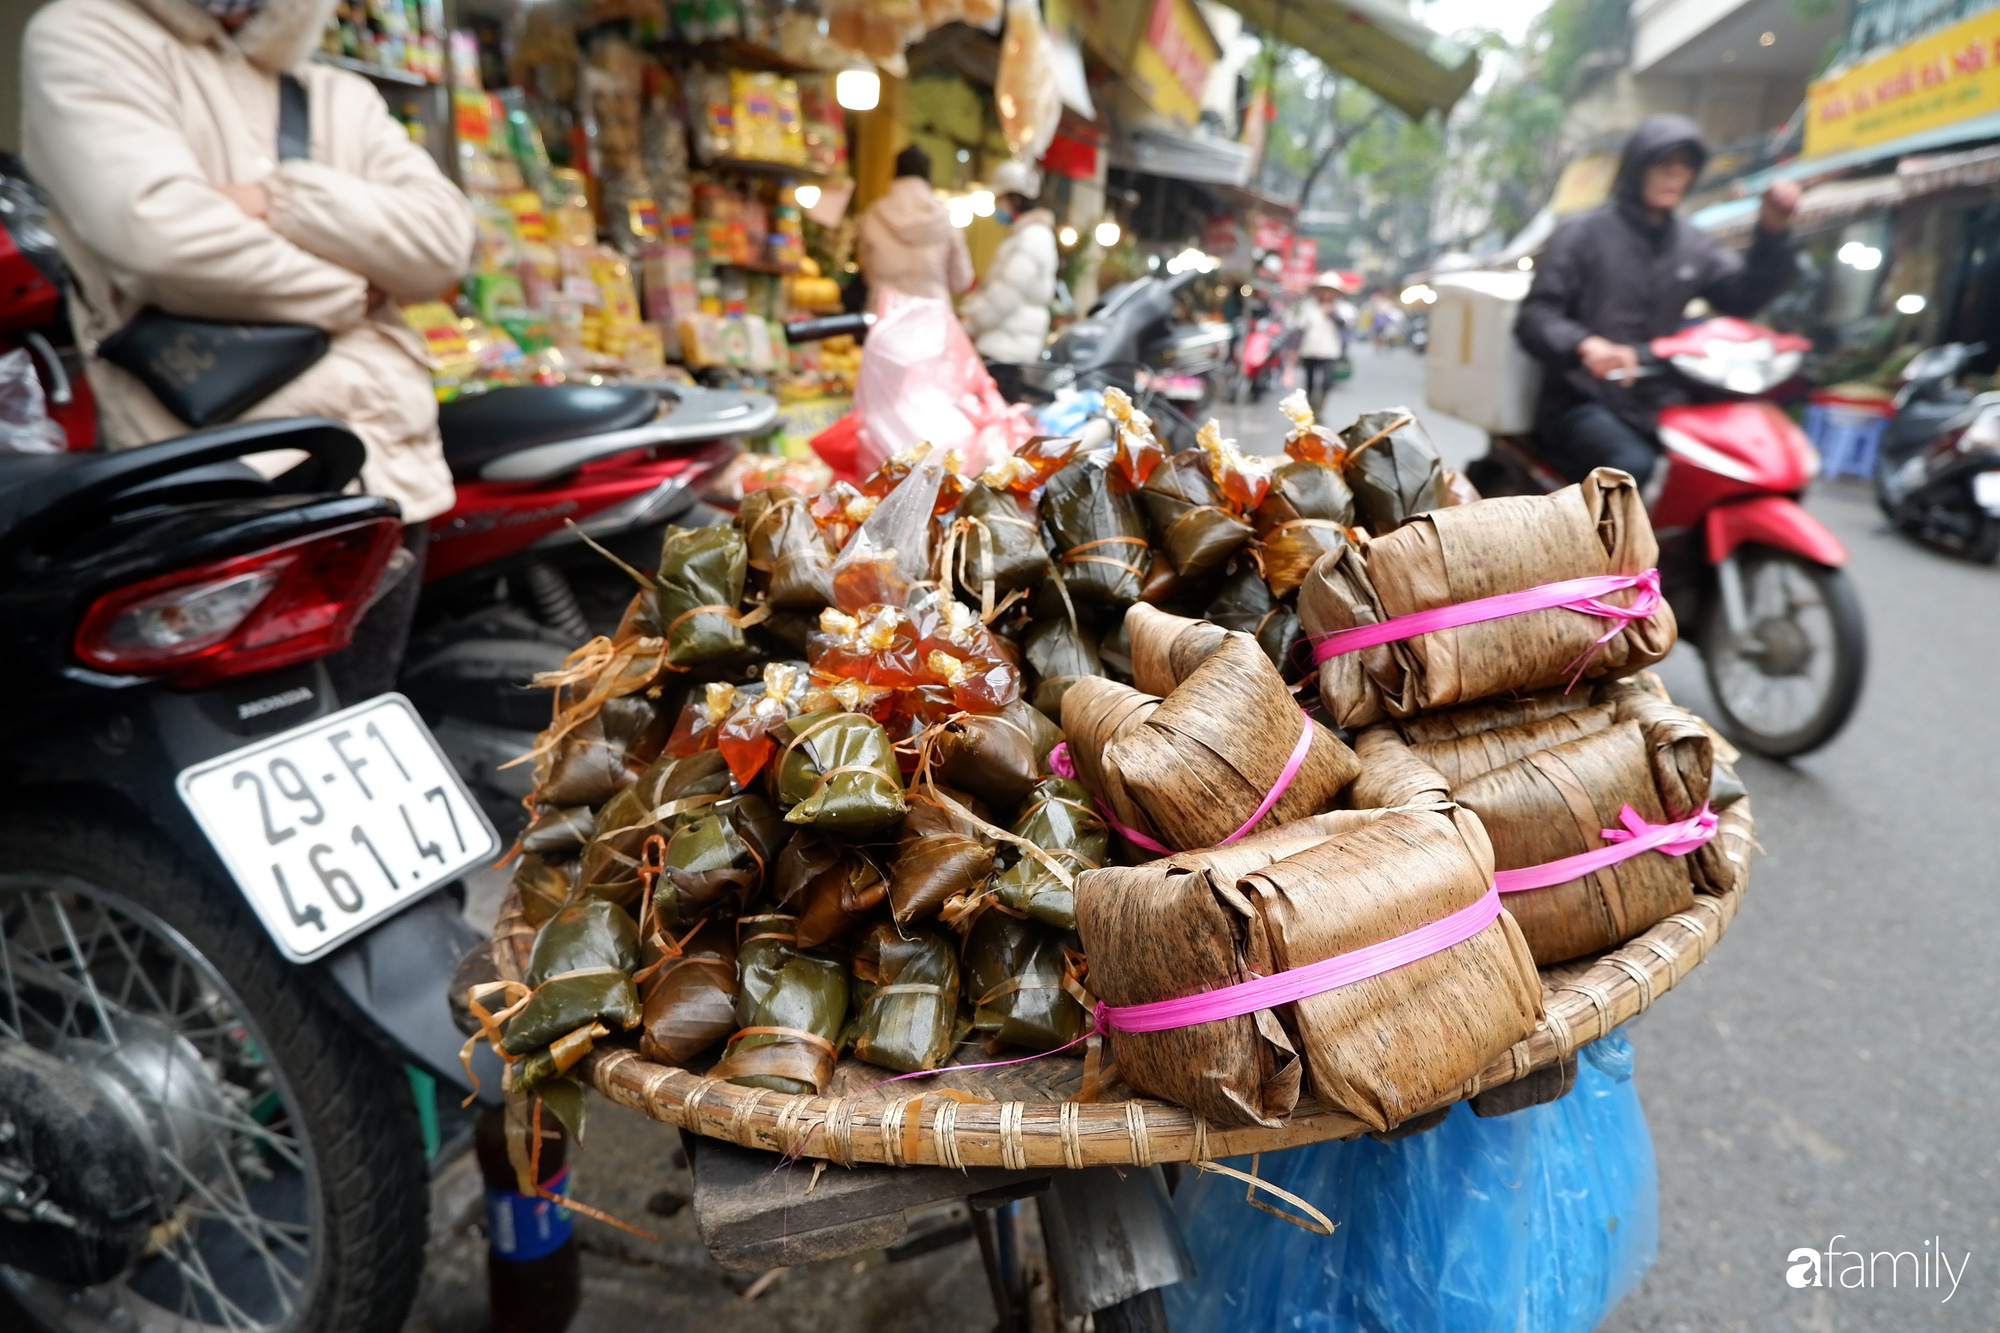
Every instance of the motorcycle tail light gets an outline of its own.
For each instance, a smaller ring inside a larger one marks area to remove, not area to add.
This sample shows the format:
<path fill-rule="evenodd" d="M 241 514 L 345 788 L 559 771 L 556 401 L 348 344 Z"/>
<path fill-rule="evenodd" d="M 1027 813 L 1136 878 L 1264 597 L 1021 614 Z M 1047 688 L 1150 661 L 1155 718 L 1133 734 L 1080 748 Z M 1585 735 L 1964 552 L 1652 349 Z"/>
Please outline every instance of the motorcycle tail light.
<path fill-rule="evenodd" d="M 74 640 L 74 652 L 83 663 L 106 672 L 165 676 L 176 686 L 197 687 L 219 680 L 296 664 L 346 647 L 400 539 L 400 525 L 384 517 L 338 527 L 250 553 L 167 574 L 100 595 L 85 613 Z"/>

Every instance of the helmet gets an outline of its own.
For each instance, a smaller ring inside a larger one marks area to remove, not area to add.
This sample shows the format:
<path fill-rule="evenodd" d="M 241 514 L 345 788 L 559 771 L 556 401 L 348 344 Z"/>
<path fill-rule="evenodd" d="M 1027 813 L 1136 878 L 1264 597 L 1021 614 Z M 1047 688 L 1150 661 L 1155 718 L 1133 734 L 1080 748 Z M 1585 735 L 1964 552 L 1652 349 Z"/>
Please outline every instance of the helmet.
<path fill-rule="evenodd" d="M 1041 185 L 1041 173 L 1034 165 L 1021 159 L 1010 159 L 1003 162 L 991 173 L 987 185 L 996 195 L 1017 194 L 1030 198 L 1039 196 Z"/>

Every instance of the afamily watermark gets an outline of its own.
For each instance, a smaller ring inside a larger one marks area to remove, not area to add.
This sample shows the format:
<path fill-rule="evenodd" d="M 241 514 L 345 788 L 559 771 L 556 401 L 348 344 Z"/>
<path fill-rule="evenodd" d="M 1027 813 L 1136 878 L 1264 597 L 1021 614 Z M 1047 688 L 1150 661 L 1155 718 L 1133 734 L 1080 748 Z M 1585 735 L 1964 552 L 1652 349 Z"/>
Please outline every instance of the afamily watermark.
<path fill-rule="evenodd" d="M 1863 1252 L 1838 1248 L 1845 1235 L 1835 1235 L 1825 1250 L 1800 1247 L 1787 1255 L 1786 1283 L 1793 1288 L 1821 1287 L 1858 1288 L 1907 1288 L 1918 1290 L 1946 1290 L 1939 1303 L 1949 1302 L 1969 1267 L 1972 1255 L 1968 1250 L 1955 1266 L 1938 1236 L 1924 1241 L 1921 1252 L 1911 1250 Z"/>

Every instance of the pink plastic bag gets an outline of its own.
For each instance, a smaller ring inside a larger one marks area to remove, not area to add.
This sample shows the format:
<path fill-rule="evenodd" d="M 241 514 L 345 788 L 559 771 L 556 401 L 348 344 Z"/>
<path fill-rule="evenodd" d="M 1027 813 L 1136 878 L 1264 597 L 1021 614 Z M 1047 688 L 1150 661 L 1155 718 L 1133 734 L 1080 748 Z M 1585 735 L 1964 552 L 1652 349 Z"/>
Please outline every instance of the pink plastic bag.
<path fill-rule="evenodd" d="M 865 345 L 854 398 L 854 412 L 861 420 L 855 466 L 863 476 L 915 443 L 927 441 L 940 450 L 958 450 L 963 472 L 974 473 L 1014 451 L 1034 433 L 1025 406 L 1006 404 L 947 302 L 887 291 Z"/>

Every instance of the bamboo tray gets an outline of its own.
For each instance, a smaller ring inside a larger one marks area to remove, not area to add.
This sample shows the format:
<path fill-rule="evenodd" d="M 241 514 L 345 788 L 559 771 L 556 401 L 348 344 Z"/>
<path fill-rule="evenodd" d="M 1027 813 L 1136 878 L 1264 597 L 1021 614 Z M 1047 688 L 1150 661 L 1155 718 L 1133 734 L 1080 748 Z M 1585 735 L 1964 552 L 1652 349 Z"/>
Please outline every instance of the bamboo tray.
<path fill-rule="evenodd" d="M 889 1073 L 849 1058 L 840 1062 L 829 1095 L 792 1095 L 741 1086 L 645 1060 L 629 1046 L 606 1044 L 584 1058 L 578 1069 L 601 1094 L 667 1124 L 748 1147 L 851 1164 L 1083 1168 L 1088 1166 L 1207 1160 L 1358 1136 L 1368 1128 L 1356 1119 L 1303 1098 L 1293 1116 L 1279 1128 L 1216 1126 L 1181 1106 L 1134 1095 L 1115 1080 L 1090 1104 L 1068 1100 L 1080 1086 L 1082 1059 L 1056 1056 L 999 1069 L 941 1070 L 933 1076 L 874 1086 Z M 1448 1101 L 1456 1102 L 1553 1064 L 1645 1010 L 1703 960 L 1733 919 L 1747 886 L 1754 825 L 1747 798 L 1722 813 L 1719 835 L 1735 878 L 1723 895 L 1698 894 L 1693 908 L 1669 917 L 1615 951 L 1541 970 L 1546 1018 L 1531 1035 L 1494 1061 Z M 520 979 L 534 938 L 510 890 L 495 929 L 492 955 L 500 978 Z M 935 1095 L 946 1088 L 982 1101 Z"/>

